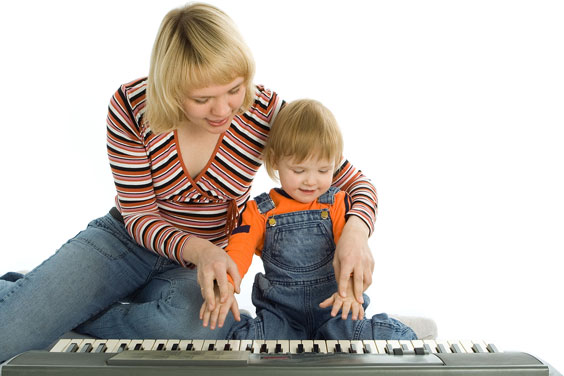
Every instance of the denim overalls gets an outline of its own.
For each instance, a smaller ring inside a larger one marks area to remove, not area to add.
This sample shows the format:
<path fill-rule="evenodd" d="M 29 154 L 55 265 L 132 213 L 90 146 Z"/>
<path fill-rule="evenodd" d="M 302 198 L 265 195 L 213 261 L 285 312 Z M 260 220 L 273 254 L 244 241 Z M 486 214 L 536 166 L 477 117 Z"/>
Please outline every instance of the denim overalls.
<path fill-rule="evenodd" d="M 415 333 L 411 329 L 400 322 L 383 314 L 375 315 L 372 319 L 354 320 L 349 319 L 343 321 L 340 316 L 330 317 L 331 308 L 320 309 L 319 304 L 338 290 L 332 264 L 335 246 L 329 209 L 321 209 L 286 213 L 272 216 L 267 219 L 264 247 L 262 253 L 265 274 L 260 273 L 256 275 L 253 287 L 252 300 L 256 308 L 256 318 L 242 317 L 241 323 L 235 325 L 232 338 L 239 339 L 416 339 Z M 274 208 L 274 203 L 267 192 L 255 198 L 259 211 L 263 214 Z M 333 187 L 318 198 L 318 202 L 332 204 L 338 189 Z M 368 307 L 369 299 L 364 294 L 364 309 Z"/>

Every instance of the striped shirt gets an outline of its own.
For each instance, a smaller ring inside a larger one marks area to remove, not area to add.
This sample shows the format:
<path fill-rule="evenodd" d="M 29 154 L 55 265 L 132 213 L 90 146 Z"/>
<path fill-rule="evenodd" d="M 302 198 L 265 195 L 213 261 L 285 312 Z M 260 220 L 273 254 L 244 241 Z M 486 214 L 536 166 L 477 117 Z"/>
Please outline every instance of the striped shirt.
<path fill-rule="evenodd" d="M 262 163 L 261 156 L 272 122 L 284 102 L 276 93 L 261 86 L 256 87 L 254 103 L 245 113 L 235 116 L 230 127 L 220 138 L 215 152 L 204 171 L 194 179 L 184 170 L 177 144 L 176 131 L 155 135 L 143 119 L 145 109 L 147 80 L 144 78 L 122 85 L 110 100 L 107 122 L 107 147 L 110 164 L 117 191 L 116 206 L 121 213 L 127 230 L 137 243 L 150 250 L 186 266 L 182 256 L 183 246 L 191 236 L 196 236 L 210 241 L 221 248 L 226 246 L 229 234 L 249 197 L 251 185 L 255 175 Z M 372 233 L 377 211 L 377 198 L 375 188 L 365 176 L 344 158 L 334 177 L 333 185 L 348 192 L 353 202 L 349 215 L 356 215 L 364 221 Z"/>

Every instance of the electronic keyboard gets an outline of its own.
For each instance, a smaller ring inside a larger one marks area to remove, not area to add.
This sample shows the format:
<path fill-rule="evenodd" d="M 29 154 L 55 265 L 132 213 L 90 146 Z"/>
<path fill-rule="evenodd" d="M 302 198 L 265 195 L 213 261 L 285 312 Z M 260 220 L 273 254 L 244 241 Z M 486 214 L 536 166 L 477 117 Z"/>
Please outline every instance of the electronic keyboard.
<path fill-rule="evenodd" d="M 560 375 L 547 364 L 527 353 L 502 351 L 494 344 L 481 341 L 449 341 L 433 340 L 391 341 L 351 340 L 167 340 L 68 339 L 67 339 L 61 339 L 48 351 L 28 351 L 17 356 L 0 366 L 0 376 L 32 375 L 75 375 L 86 376 L 125 375 L 146 376 L 192 375 L 275 376 L 289 374 L 303 376 L 362 375 L 478 375 L 482 376 L 497 375 Z"/>

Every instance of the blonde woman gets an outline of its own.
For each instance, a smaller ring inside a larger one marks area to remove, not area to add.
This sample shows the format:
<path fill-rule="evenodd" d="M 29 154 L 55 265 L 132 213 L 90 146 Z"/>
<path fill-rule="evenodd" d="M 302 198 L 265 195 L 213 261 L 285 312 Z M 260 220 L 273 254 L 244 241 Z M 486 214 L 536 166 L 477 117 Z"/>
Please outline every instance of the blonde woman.
<path fill-rule="evenodd" d="M 214 283 L 218 284 L 223 302 L 228 296 L 228 273 L 234 281 L 235 291 L 239 290 L 240 278 L 237 268 L 223 249 L 247 200 L 255 174 L 262 164 L 261 155 L 272 123 L 284 102 L 275 92 L 253 82 L 254 62 L 250 52 L 230 18 L 215 7 L 204 4 L 191 4 L 167 13 L 161 25 L 153 48 L 149 75 L 122 85 L 111 99 L 107 121 L 107 150 L 117 192 L 114 206 L 106 216 L 92 221 L 87 228 L 62 246 L 52 257 L 24 276 L 12 273 L 0 278 L 0 361 L 27 350 L 44 348 L 71 328 L 88 335 L 105 338 L 225 338 L 230 325 L 214 331 L 202 327 L 198 314 L 204 297 L 214 309 Z M 374 262 L 367 241 L 374 225 L 377 205 L 376 192 L 369 180 L 344 158 L 332 179 L 332 185 L 349 193 L 353 204 L 335 251 L 334 265 L 340 292 L 344 296 L 353 272 L 355 297 L 362 302 L 362 293 L 370 284 Z M 240 318 L 229 315 L 228 323 Z"/>

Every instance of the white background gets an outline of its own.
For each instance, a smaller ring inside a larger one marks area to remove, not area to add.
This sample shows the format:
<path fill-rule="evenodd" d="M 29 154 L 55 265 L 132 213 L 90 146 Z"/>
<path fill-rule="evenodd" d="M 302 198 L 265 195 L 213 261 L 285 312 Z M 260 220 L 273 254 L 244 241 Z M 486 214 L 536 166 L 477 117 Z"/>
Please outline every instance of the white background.
<path fill-rule="evenodd" d="M 289 100 L 310 96 L 331 108 L 344 130 L 347 157 L 373 180 L 379 191 L 380 209 L 376 231 L 370 242 L 376 262 L 369 314 L 382 312 L 433 317 L 438 324 L 441 339 L 487 339 L 506 349 L 530 352 L 564 370 L 562 287 L 563 215 L 564 107 L 564 4 L 560 1 L 269 1 L 212 1 L 234 18 L 258 62 L 256 79 Z M 167 11 L 183 3 L 178 1 L 38 1 L 3 2 L 0 6 L 2 167 L 0 188 L 2 208 L 0 274 L 12 270 L 32 269 L 93 219 L 106 213 L 113 203 L 114 188 L 105 152 L 105 119 L 108 100 L 119 85 L 147 74 L 150 51 L 159 23 Z M 256 194 L 273 185 L 262 170 L 253 188 Z M 249 295 L 252 278 L 246 279 L 240 305 L 252 310 Z M 261 270 L 258 258 L 252 271 Z"/>

